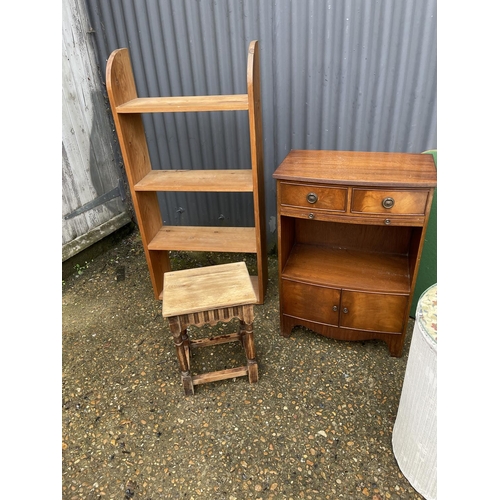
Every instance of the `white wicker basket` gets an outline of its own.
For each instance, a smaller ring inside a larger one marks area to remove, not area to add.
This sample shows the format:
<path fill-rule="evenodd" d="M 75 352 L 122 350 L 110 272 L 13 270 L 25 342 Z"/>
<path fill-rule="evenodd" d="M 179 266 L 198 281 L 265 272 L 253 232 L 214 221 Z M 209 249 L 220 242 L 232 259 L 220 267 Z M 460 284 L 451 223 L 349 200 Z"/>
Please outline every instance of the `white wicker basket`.
<path fill-rule="evenodd" d="M 421 296 L 418 303 L 414 328 L 399 406 L 392 437 L 393 451 L 401 471 L 416 490 L 428 500 L 435 500 L 437 496 L 437 283 L 426 290 Z"/>

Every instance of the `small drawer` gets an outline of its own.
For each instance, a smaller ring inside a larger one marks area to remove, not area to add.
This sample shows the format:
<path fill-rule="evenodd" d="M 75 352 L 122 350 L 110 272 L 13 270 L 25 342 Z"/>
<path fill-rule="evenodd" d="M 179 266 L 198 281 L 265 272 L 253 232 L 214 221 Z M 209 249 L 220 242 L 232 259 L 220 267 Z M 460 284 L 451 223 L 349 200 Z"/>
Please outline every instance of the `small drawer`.
<path fill-rule="evenodd" d="M 352 196 L 351 209 L 352 213 L 390 214 L 397 215 L 424 215 L 426 207 L 429 192 L 426 190 L 404 191 L 394 190 L 372 190 L 353 188 Z"/>
<path fill-rule="evenodd" d="M 299 184 L 290 184 L 282 181 L 281 186 L 281 204 L 292 207 L 298 207 L 317 210 L 331 210 L 339 212 L 345 212 L 347 204 L 347 188 L 339 188 Z"/>

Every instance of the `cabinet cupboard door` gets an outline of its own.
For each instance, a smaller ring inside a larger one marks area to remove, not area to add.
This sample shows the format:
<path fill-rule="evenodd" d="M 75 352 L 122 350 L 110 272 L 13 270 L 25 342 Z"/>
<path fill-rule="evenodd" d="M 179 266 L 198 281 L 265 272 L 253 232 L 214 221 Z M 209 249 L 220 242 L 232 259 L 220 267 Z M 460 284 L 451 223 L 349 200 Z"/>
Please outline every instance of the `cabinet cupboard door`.
<path fill-rule="evenodd" d="M 318 286 L 305 284 L 283 279 L 282 282 L 282 306 L 284 314 L 311 321 L 338 326 L 340 294 L 340 290 Z"/>
<path fill-rule="evenodd" d="M 362 330 L 367 330 L 392 333 L 402 333 L 404 323 L 408 297 L 404 295 L 396 295 L 343 291 L 342 298 L 340 324 L 341 327 Z"/>

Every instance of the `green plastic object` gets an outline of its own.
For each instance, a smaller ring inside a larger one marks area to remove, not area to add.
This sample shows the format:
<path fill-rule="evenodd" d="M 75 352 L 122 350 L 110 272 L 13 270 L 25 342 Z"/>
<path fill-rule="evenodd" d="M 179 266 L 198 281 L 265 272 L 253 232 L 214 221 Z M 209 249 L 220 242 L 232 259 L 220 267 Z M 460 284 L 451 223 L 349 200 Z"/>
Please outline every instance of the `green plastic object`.
<path fill-rule="evenodd" d="M 410 311 L 410 316 L 414 318 L 418 301 L 421 295 L 431 286 L 437 283 L 437 188 L 434 194 L 422 253 L 418 275 Z M 437 169 L 437 150 L 428 150 L 422 154 L 432 154 Z"/>

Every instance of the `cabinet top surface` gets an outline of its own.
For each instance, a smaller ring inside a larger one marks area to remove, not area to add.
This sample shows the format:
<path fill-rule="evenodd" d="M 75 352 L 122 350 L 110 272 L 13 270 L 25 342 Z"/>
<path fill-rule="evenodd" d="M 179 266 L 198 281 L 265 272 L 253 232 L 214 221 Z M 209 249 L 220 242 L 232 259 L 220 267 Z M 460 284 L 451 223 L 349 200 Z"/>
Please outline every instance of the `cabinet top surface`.
<path fill-rule="evenodd" d="M 330 184 L 368 185 L 416 187 L 435 187 L 437 182 L 437 174 L 435 165 L 432 155 L 407 153 L 338 151 L 326 150 L 292 150 L 273 174 L 274 179 L 307 182 L 316 182 Z"/>

